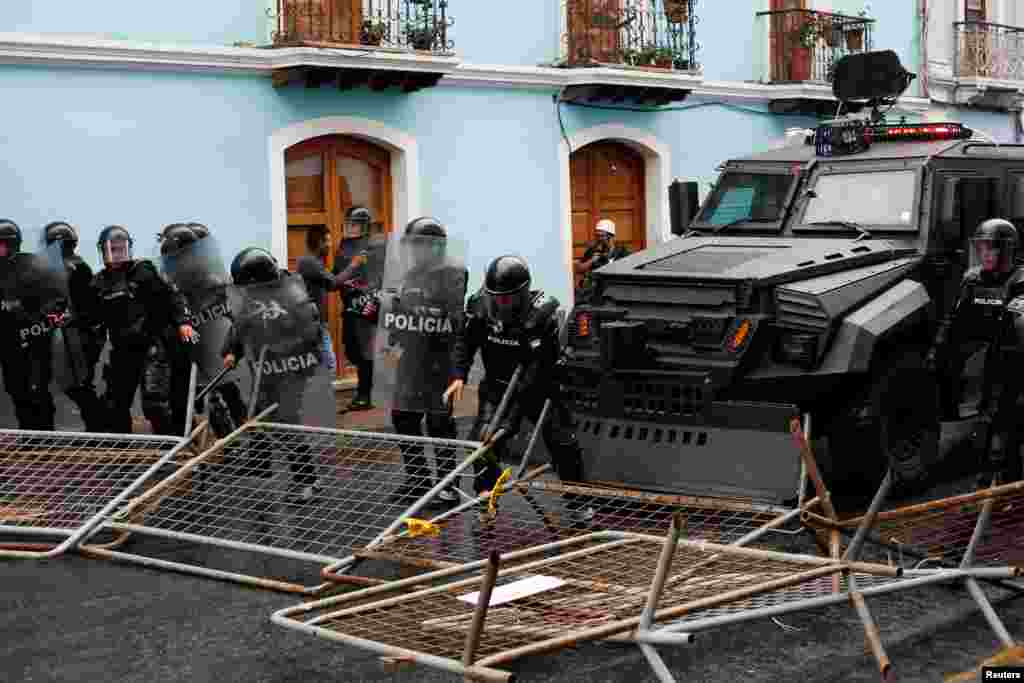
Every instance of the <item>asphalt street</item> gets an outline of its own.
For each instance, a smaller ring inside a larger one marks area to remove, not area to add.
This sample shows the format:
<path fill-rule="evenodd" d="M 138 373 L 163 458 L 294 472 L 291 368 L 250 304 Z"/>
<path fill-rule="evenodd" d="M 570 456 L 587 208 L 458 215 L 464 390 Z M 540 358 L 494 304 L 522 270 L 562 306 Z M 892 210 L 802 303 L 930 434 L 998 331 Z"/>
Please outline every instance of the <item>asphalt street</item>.
<path fill-rule="evenodd" d="M 4 681 L 92 681 L 221 683 L 240 682 L 456 681 L 459 677 L 423 667 L 392 672 L 372 653 L 302 635 L 270 623 L 271 612 L 298 602 L 299 598 L 201 578 L 68 555 L 44 563 L 28 560 L 0 562 L 0 659 Z M 841 606 L 707 632 L 691 646 L 659 649 L 678 681 L 874 681 L 880 679 L 874 659 L 867 652 L 861 626 L 852 608 Z M 894 681 L 941 681 L 944 676 L 972 668 L 1001 647 L 964 590 L 955 587 L 927 589 L 869 600 L 895 673 Z M 521 681 L 657 681 L 638 649 L 616 644 L 584 644 L 577 648 L 517 662 L 513 668 Z M 1010 633 L 1024 637 L 1024 600 L 1001 589 L 987 588 Z M 141 540 L 163 557 L 188 558 L 194 547 L 162 540 Z M 254 572 L 265 568 L 266 560 L 246 555 L 233 562 L 250 563 Z"/>

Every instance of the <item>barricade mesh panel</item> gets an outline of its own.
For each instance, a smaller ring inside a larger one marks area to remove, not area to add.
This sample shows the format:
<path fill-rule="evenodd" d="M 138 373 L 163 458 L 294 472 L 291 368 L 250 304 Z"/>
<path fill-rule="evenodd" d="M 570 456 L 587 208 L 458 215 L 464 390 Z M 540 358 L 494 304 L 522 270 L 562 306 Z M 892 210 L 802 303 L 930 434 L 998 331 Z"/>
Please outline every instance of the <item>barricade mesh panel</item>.
<path fill-rule="evenodd" d="M 974 566 L 1024 566 L 1024 481 L 976 493 L 935 500 L 930 502 L 881 512 L 871 528 L 873 542 L 866 545 L 861 556 L 867 559 L 883 557 L 902 566 L 911 566 L 924 561 L 952 566 L 960 563 L 973 535 L 985 500 L 990 499 L 994 502 L 989 522 L 981 536 L 975 551 Z M 861 518 L 843 521 L 842 525 L 851 530 L 855 529 Z"/>
<path fill-rule="evenodd" d="M 534 554 L 505 561 L 496 583 L 477 652 L 477 661 L 491 657 L 491 664 L 514 658 L 506 654 L 523 646 L 560 639 L 564 648 L 588 637 L 576 638 L 582 630 L 638 617 L 644 608 L 664 541 L 653 537 L 598 533 L 558 550 L 538 546 Z M 695 543 L 678 545 L 657 610 L 693 605 L 693 617 L 711 616 L 711 609 L 733 611 L 794 601 L 831 593 L 831 575 L 840 571 L 839 565 L 808 556 L 744 552 L 728 546 Z M 315 617 L 304 622 L 339 634 L 427 654 L 460 661 L 476 603 L 459 599 L 482 589 L 483 577 L 479 577 L 403 594 L 404 587 L 378 592 L 371 603 L 354 594 L 349 605 L 336 600 L 317 614 L 317 604 L 309 605 Z M 495 600 L 502 586 L 529 579 L 548 582 L 544 590 L 505 601 Z M 791 581 L 790 587 L 765 588 L 759 596 L 728 599 L 727 593 L 758 587 L 772 581 Z M 697 600 L 721 599 L 722 605 L 696 604 Z M 632 628 L 628 623 L 612 630 L 621 633 Z M 818 576 L 800 576 L 816 569 Z"/>
<path fill-rule="evenodd" d="M 486 558 L 491 551 L 505 553 L 600 530 L 664 534 L 669 528 L 672 514 L 677 511 L 683 514 L 683 536 L 689 539 L 729 544 L 785 514 L 786 509 L 734 500 L 647 494 L 634 491 L 579 485 L 547 479 L 517 483 L 498 498 L 495 515 L 481 518 L 480 512 L 488 509 L 485 503 L 438 516 L 434 521 L 441 533 L 413 537 L 407 534 L 392 536 L 373 549 L 360 550 L 360 555 L 425 567 L 444 567 Z M 572 511 L 572 506 L 581 511 L 594 510 L 593 519 L 586 521 Z"/>
<path fill-rule="evenodd" d="M 439 477 L 431 469 L 408 474 L 402 464 L 402 450 L 423 448 L 429 464 L 432 451 L 441 451 L 460 463 L 475 451 L 474 443 L 451 441 L 421 442 L 402 436 L 256 423 L 233 439 L 222 451 L 206 458 L 156 495 L 138 498 L 117 516 L 111 527 L 138 531 L 302 559 L 332 561 L 350 556 L 350 547 L 367 545 L 434 485 Z M 400 490 L 404 482 L 412 486 Z"/>
<path fill-rule="evenodd" d="M 115 497 L 139 481 L 146 471 L 183 440 L 174 438 L 46 432 L 2 431 L 0 435 L 0 532 L 14 535 L 32 530 L 68 536 L 97 514 Z"/>

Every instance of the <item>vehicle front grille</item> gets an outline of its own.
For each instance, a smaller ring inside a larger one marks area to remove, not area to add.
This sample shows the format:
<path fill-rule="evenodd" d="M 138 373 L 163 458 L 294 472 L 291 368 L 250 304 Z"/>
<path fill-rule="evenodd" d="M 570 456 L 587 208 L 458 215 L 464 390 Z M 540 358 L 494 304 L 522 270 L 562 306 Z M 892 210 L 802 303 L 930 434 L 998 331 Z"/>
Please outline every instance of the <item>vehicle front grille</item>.
<path fill-rule="evenodd" d="M 623 412 L 626 417 L 636 418 L 655 417 L 695 417 L 703 413 L 708 396 L 704 387 L 699 385 L 676 382 L 668 382 L 649 379 L 626 380 L 623 401 Z"/>
<path fill-rule="evenodd" d="M 777 324 L 784 327 L 801 329 L 819 333 L 826 332 L 830 326 L 830 319 L 828 315 L 821 307 L 816 297 L 803 293 L 779 288 L 776 292 Z"/>

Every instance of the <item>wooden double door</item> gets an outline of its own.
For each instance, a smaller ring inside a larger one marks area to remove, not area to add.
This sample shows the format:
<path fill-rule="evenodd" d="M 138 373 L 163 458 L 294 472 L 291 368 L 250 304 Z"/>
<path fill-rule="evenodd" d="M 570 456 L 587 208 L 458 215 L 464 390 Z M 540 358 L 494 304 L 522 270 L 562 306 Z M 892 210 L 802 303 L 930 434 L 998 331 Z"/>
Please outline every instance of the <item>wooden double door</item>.
<path fill-rule="evenodd" d="M 336 135 L 318 137 L 304 141 L 286 150 L 285 155 L 288 221 L 288 269 L 295 272 L 297 258 L 307 252 L 306 239 L 308 230 L 321 227 L 329 236 L 329 252 L 325 265 L 329 270 L 333 267 L 335 255 L 345 240 L 359 238 L 354 234 L 346 234 L 344 217 L 352 206 L 364 206 L 372 212 L 375 232 L 390 232 L 393 226 L 392 205 L 391 162 L 390 151 L 356 138 Z M 328 321 L 338 362 L 339 379 L 354 377 L 354 370 L 345 357 L 342 345 L 342 329 L 340 296 L 333 292 L 327 296 Z"/>
<path fill-rule="evenodd" d="M 641 154 L 624 144 L 610 141 L 602 141 L 587 145 L 573 152 L 570 159 L 571 212 L 574 260 L 583 256 L 587 247 L 596 237 L 595 225 L 603 218 L 611 219 L 616 225 L 616 242 L 634 253 L 646 247 L 645 199 L 646 195 L 645 160 Z"/>

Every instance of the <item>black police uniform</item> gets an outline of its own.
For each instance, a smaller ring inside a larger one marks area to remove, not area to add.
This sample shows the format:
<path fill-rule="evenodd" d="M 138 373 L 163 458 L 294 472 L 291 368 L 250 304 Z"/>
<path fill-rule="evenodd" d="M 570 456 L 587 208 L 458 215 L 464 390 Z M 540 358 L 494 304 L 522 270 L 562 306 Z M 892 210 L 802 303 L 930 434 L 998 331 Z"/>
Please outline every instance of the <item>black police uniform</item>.
<path fill-rule="evenodd" d="M 55 405 L 49 387 L 52 377 L 52 363 L 51 336 L 55 317 L 62 317 L 67 311 L 66 303 L 54 286 L 52 272 L 42 256 L 20 252 L 21 230 L 11 221 L 0 220 L 0 237 L 9 243 L 12 254 L 0 260 L 0 362 L 5 390 L 12 399 L 19 429 L 47 431 L 54 429 Z"/>
<path fill-rule="evenodd" d="M 424 266 L 410 270 L 402 284 L 400 295 L 390 311 L 396 315 L 405 315 L 417 320 L 430 319 L 443 329 L 444 324 L 452 325 L 452 334 L 425 335 L 416 331 L 391 331 L 391 342 L 403 351 L 396 371 L 395 406 L 424 406 L 428 412 L 398 409 L 392 410 L 391 417 L 397 434 L 422 436 L 421 424 L 425 419 L 427 435 L 434 438 L 454 439 L 457 435 L 452 402 L 443 403 L 442 393 L 452 377 L 451 340 L 458 339 L 458 322 L 445 312 L 458 311 L 465 300 L 468 277 L 467 269 L 443 265 L 439 267 Z M 403 444 L 402 450 L 407 472 L 423 490 L 430 480 L 430 470 L 420 444 Z M 453 448 L 437 448 L 438 478 L 443 478 L 457 466 Z"/>
<path fill-rule="evenodd" d="M 367 408 L 371 403 L 374 367 L 373 342 L 377 326 L 383 274 L 383 245 L 369 238 L 360 238 L 346 243 L 335 259 L 334 274 L 340 286 L 342 306 L 342 344 L 346 356 L 357 370 L 357 389 L 352 408 Z M 352 256 L 362 252 L 367 254 L 368 262 L 361 266 L 346 266 L 343 270 L 341 265 L 350 263 Z"/>
<path fill-rule="evenodd" d="M 170 355 L 178 352 L 178 328 L 190 322 L 191 313 L 183 294 L 173 285 L 161 277 L 152 263 L 146 260 L 132 260 L 126 267 L 116 269 L 104 268 L 95 275 L 91 284 L 92 295 L 96 303 L 94 319 L 109 338 L 112 347 L 109 362 L 104 371 L 107 388 L 104 398 L 107 426 L 112 433 L 132 433 L 131 407 L 137 389 L 141 383 L 143 412 L 152 425 L 155 434 L 179 435 L 184 427 L 184 409 L 180 406 L 172 407 L 172 393 L 181 379 L 174 377 Z"/>
<path fill-rule="evenodd" d="M 230 307 L 227 283 L 213 278 L 205 279 L 203 273 L 196 273 L 195 277 L 205 281 L 194 283 L 198 286 L 183 285 L 183 292 L 190 311 L 189 324 L 203 336 L 203 325 L 220 317 L 230 318 Z M 247 410 L 238 384 L 230 379 L 222 379 L 216 387 L 208 393 L 206 398 L 210 425 L 217 438 L 224 438 L 244 422 Z M 188 387 L 184 379 L 190 377 L 192 357 L 189 347 L 177 345 L 177 351 L 171 354 L 170 360 L 174 377 L 179 379 L 174 382 L 172 406 L 175 424 L 187 418 Z M 186 248 L 209 235 L 209 229 L 197 223 L 167 225 L 161 236 L 161 253 L 165 256 Z M 202 405 L 196 405 L 197 413 L 202 412 Z M 196 387 L 197 393 L 203 388 L 201 384 Z"/>
<path fill-rule="evenodd" d="M 103 404 L 97 395 L 95 384 L 95 367 L 99 360 L 103 349 L 103 339 L 95 327 L 93 319 L 95 303 L 90 286 L 94 275 L 90 266 L 74 251 L 78 241 L 77 234 L 71 226 L 64 222 L 50 223 L 43 231 L 47 245 L 60 241 L 62 246 L 64 265 L 68 272 L 68 282 L 72 315 L 67 326 L 75 329 L 82 346 L 84 365 L 76 368 L 74 382 L 65 390 L 66 394 L 78 407 L 87 431 L 93 432 L 100 431 L 104 426 Z"/>
<path fill-rule="evenodd" d="M 313 355 L 318 362 L 304 372 L 263 373 L 261 377 L 256 403 L 257 412 L 275 403 L 279 404 L 273 416 L 275 422 L 298 425 L 302 423 L 303 401 L 310 380 L 322 360 L 322 346 L 314 334 L 302 335 L 302 348 L 287 349 L 285 353 L 299 355 Z M 262 249 L 246 249 L 235 257 L 231 267 L 232 278 L 237 286 L 245 286 L 270 281 L 291 275 L 288 271 L 279 268 L 275 259 Z M 245 355 L 246 346 L 261 337 L 260 320 L 233 316 L 232 323 L 222 352 L 222 356 L 233 355 L 239 362 Z M 287 451 L 294 484 L 298 486 L 315 486 L 317 479 L 309 445 L 301 441 L 294 443 L 281 444 L 281 450 Z M 307 300 L 309 318 L 304 320 L 288 320 L 289 331 L 306 330 L 307 326 L 319 320 L 319 309 L 312 300 Z M 256 464 L 255 476 L 273 476 L 271 461 L 266 459 Z"/>
<path fill-rule="evenodd" d="M 542 434 L 557 474 L 563 480 L 580 481 L 582 477 L 582 453 L 572 425 L 568 409 L 560 400 L 554 375 L 560 352 L 558 324 L 554 314 L 558 307 L 557 300 L 537 290 L 529 291 L 529 302 L 520 319 L 512 324 L 495 321 L 488 313 L 483 292 L 477 292 L 467 302 L 463 332 L 456 341 L 454 378 L 465 381 L 478 349 L 481 353 L 485 374 L 479 389 L 479 412 L 470 435 L 470 440 L 478 440 L 496 412 L 513 374 L 521 363 L 525 368 L 499 428 L 506 429 L 508 439 L 518 432 L 524 417 L 536 422 L 547 399 L 553 400 Z M 492 461 L 483 466 L 479 460 L 474 488 L 478 493 L 492 488 L 500 473 Z M 499 455 L 504 443 L 498 443 Z"/>

